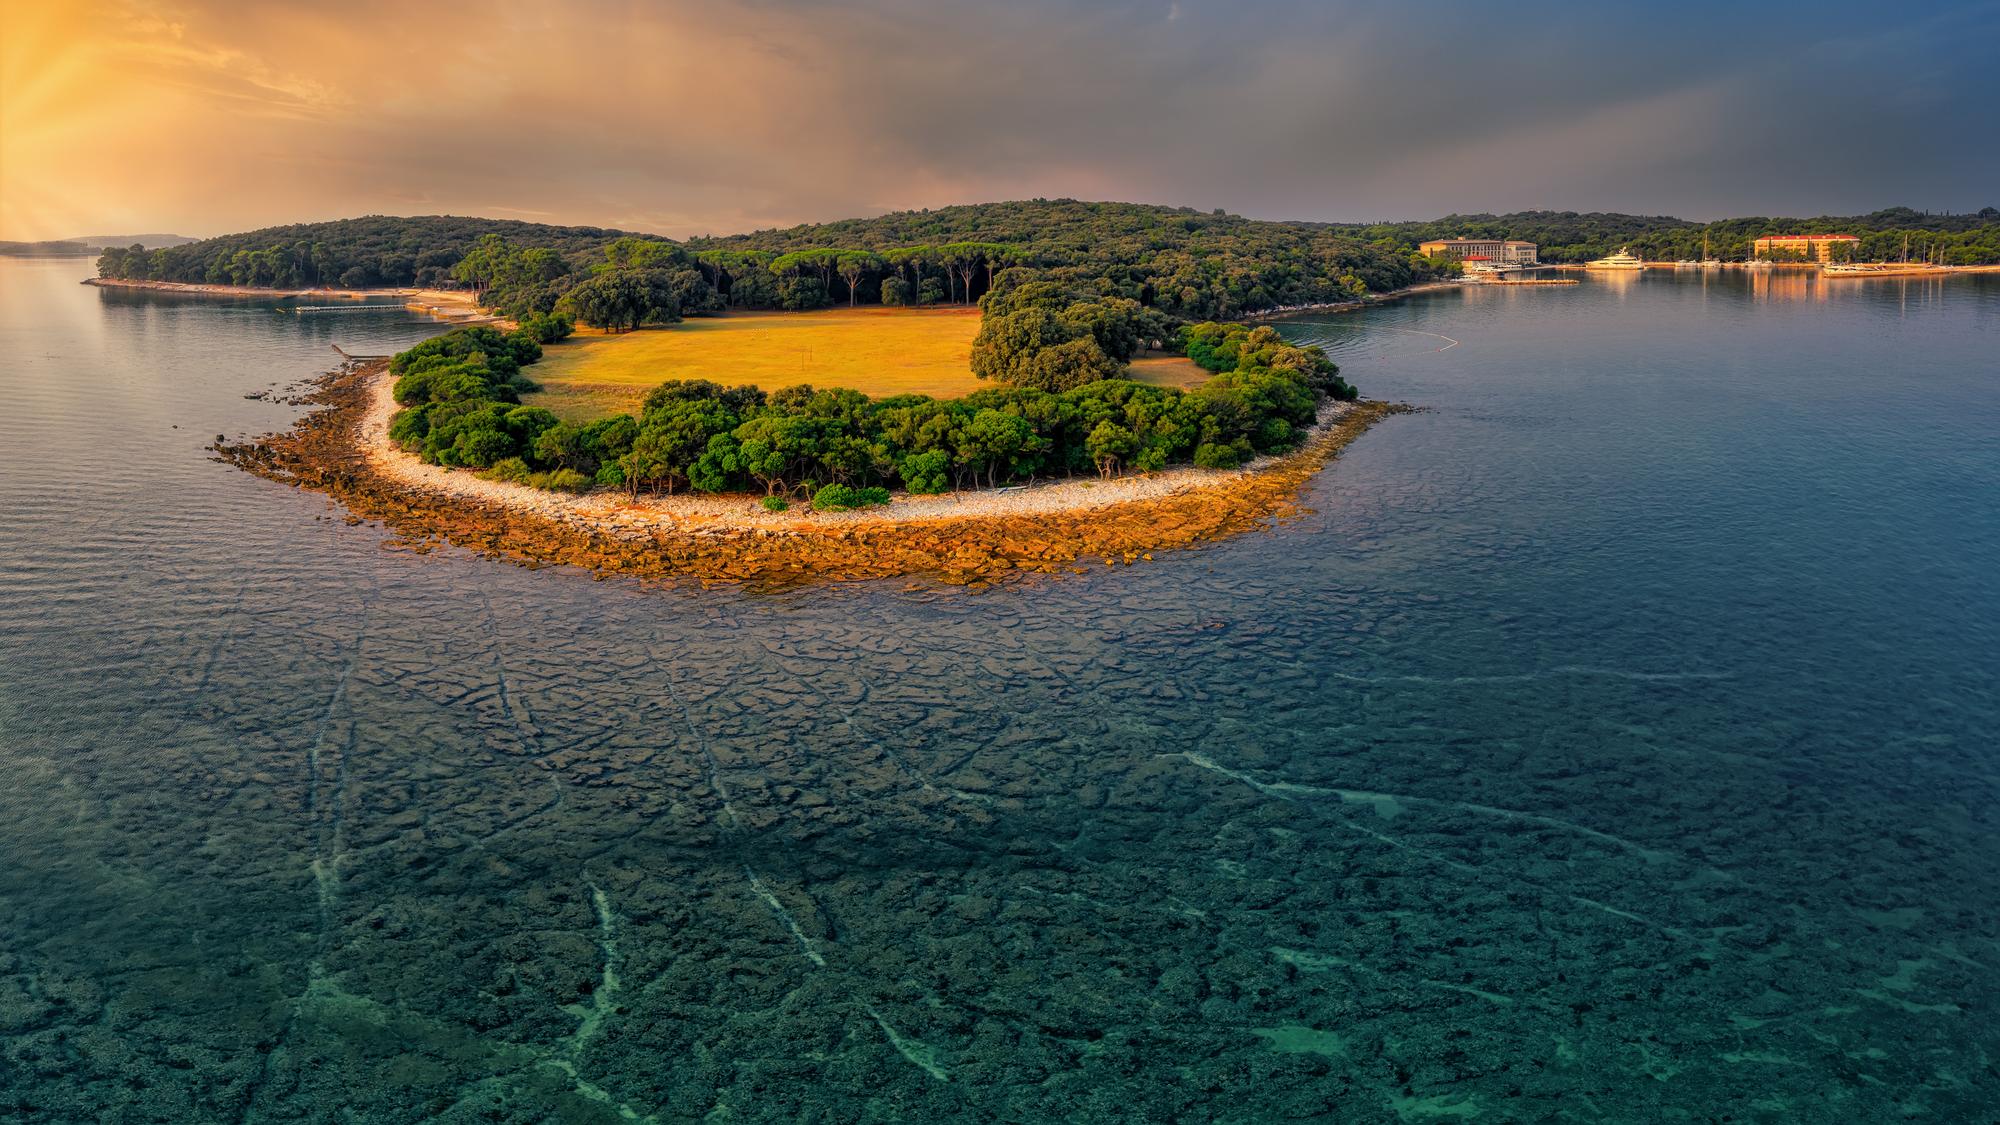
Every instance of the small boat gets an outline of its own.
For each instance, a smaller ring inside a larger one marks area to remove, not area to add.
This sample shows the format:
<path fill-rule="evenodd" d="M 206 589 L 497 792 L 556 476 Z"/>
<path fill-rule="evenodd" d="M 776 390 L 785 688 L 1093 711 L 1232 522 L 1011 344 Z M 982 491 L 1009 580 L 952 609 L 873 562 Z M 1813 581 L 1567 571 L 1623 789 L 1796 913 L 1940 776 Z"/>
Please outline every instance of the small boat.
<path fill-rule="evenodd" d="M 1642 259 L 1629 253 L 1625 248 L 1606 257 L 1587 262 L 1585 268 L 1591 270 L 1642 270 L 1645 264 Z"/>
<path fill-rule="evenodd" d="M 1773 267 L 1773 263 L 1768 260 L 1752 258 L 1744 261 L 1743 266 L 1750 269 L 1767 269 Z"/>
<path fill-rule="evenodd" d="M 1674 265 L 1676 269 L 1688 269 L 1703 268 L 1703 261 L 1692 259 L 1682 259 L 1676 261 Z"/>

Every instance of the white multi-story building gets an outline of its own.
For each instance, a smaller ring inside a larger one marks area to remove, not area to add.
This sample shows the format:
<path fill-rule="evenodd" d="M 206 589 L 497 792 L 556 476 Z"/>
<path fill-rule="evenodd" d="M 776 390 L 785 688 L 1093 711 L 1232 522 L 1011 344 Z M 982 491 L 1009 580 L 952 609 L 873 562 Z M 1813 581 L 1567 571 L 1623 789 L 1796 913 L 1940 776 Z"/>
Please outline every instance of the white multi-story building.
<path fill-rule="evenodd" d="M 1476 239 L 1446 239 L 1423 242 L 1420 246 L 1420 252 L 1429 257 L 1439 257 L 1466 262 L 1488 262 L 1501 265 L 1537 265 L 1537 245 L 1527 241 Z"/>

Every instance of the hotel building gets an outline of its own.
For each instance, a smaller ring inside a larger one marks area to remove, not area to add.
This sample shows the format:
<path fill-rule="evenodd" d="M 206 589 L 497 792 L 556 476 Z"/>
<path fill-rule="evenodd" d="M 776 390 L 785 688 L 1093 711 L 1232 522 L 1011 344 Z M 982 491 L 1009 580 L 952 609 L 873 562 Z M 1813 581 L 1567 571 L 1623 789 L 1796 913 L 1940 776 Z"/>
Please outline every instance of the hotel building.
<path fill-rule="evenodd" d="M 1457 239 L 1427 241 L 1420 244 L 1420 252 L 1429 257 L 1438 257 L 1467 262 L 1490 262 L 1505 265 L 1537 265 L 1537 245 L 1531 242 L 1507 240 Z"/>
<path fill-rule="evenodd" d="M 1754 241 L 1753 258 L 1765 258 L 1772 249 L 1801 254 L 1805 260 L 1826 263 L 1831 260 L 1833 248 L 1838 245 L 1858 245 L 1860 239 L 1856 236 L 1841 234 L 1809 234 L 1759 237 Z"/>

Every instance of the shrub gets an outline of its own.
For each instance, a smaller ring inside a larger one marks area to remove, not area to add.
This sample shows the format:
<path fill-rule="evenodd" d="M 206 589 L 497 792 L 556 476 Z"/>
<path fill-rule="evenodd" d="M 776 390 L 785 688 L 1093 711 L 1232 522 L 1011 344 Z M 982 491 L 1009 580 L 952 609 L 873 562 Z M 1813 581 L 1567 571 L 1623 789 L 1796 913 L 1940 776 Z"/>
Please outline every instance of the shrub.
<path fill-rule="evenodd" d="M 786 511 L 789 507 L 788 501 L 781 497 L 775 496 L 765 496 L 758 502 L 766 511 L 777 512 Z"/>
<path fill-rule="evenodd" d="M 541 486 L 550 490 L 581 494 L 589 490 L 593 479 L 573 469 L 561 468 L 547 475 L 547 482 Z"/>
<path fill-rule="evenodd" d="M 519 319 L 519 333 L 539 344 L 553 343 L 569 337 L 573 332 L 573 321 L 569 315 L 561 313 L 531 313 Z"/>
<path fill-rule="evenodd" d="M 886 488 L 878 487 L 856 488 L 841 484 L 830 484 L 818 490 L 811 501 L 812 508 L 817 511 L 842 511 L 871 506 L 887 505 L 890 501 L 890 495 Z"/>
<path fill-rule="evenodd" d="M 403 448 L 413 450 L 420 448 L 430 429 L 428 412 L 420 407 L 399 411 L 392 420 L 389 432 L 390 439 Z"/>
<path fill-rule="evenodd" d="M 949 486 L 947 472 L 950 466 L 950 456 L 943 450 L 929 450 L 906 455 L 899 464 L 899 474 L 902 478 L 908 491 L 914 495 L 929 495 L 943 493 Z"/>
<path fill-rule="evenodd" d="M 1232 469 L 1238 467 L 1243 459 L 1239 450 L 1232 444 L 1204 443 L 1196 448 L 1192 459 L 1195 466 L 1206 469 Z"/>
<path fill-rule="evenodd" d="M 525 461 L 518 457 L 509 457 L 494 463 L 492 467 L 482 475 L 488 479 L 517 483 L 525 483 L 531 475 L 531 471 Z"/>
<path fill-rule="evenodd" d="M 1259 448 L 1272 450 L 1285 448 L 1292 444 L 1294 439 L 1294 428 L 1283 418 L 1273 417 L 1266 419 L 1259 424 L 1254 439 L 1255 445 Z"/>

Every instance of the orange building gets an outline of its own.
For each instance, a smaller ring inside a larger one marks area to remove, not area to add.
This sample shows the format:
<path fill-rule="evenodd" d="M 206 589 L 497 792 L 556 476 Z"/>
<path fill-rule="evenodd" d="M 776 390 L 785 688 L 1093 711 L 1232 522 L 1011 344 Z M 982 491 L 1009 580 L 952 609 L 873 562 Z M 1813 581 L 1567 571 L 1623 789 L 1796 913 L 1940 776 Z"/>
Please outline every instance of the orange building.
<path fill-rule="evenodd" d="M 1841 234 L 1806 234 L 1759 237 L 1754 242 L 1753 257 L 1762 258 L 1774 249 L 1797 253 L 1808 260 L 1826 263 L 1831 260 L 1834 247 L 1842 245 L 1857 246 L 1860 240 L 1857 236 Z"/>

